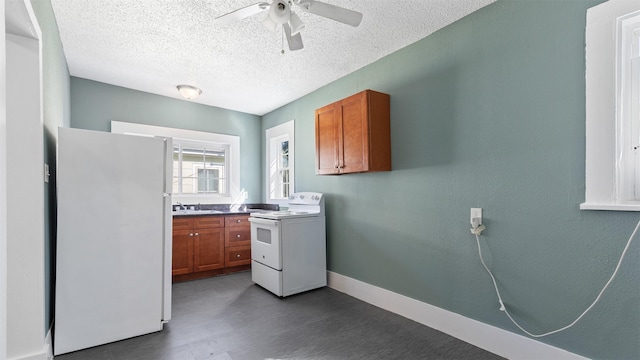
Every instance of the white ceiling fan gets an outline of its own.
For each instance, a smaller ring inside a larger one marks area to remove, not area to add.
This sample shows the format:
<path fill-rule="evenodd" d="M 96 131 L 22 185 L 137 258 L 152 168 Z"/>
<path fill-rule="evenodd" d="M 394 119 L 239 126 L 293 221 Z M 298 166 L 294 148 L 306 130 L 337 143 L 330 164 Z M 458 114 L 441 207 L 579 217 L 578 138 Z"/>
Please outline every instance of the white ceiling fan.
<path fill-rule="evenodd" d="M 293 3 L 302 11 L 310 13 L 352 26 L 357 27 L 360 23 L 362 19 L 362 14 L 358 12 L 337 6 L 313 0 L 273 0 L 271 4 L 265 2 L 261 2 L 247 6 L 221 16 L 214 19 L 214 23 L 223 25 L 238 21 L 268 9 L 268 15 L 262 22 L 264 26 L 273 32 L 277 29 L 278 25 L 282 25 L 290 50 L 299 50 L 303 48 L 302 38 L 300 32 L 305 26 L 298 16 L 292 9 Z"/>

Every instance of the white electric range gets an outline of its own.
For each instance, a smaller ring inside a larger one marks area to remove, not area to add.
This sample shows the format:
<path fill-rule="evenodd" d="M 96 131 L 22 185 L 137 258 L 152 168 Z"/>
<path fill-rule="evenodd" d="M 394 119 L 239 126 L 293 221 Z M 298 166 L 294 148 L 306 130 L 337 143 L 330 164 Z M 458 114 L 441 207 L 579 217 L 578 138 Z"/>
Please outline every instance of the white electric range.
<path fill-rule="evenodd" d="M 251 231 L 252 281 L 277 295 L 283 297 L 325 286 L 327 282 L 326 265 L 326 238 L 324 204 L 324 197 L 322 193 L 308 192 L 299 192 L 289 197 L 288 211 L 262 212 L 250 213 Z"/>

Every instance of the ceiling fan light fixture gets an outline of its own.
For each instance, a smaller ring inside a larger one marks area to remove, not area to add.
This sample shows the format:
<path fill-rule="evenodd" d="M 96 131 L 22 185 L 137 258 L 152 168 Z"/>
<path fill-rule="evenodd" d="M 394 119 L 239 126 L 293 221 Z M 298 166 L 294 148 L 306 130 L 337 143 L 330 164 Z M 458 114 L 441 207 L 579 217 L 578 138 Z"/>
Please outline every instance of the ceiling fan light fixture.
<path fill-rule="evenodd" d="M 269 15 L 273 21 L 279 24 L 283 24 L 289 21 L 291 13 L 290 6 L 286 1 L 282 0 L 274 0 L 269 9 Z"/>
<path fill-rule="evenodd" d="M 272 19 L 270 14 L 268 14 L 266 18 L 262 21 L 262 24 L 270 31 L 275 33 L 277 28 L 278 23 L 277 23 L 274 21 Z"/>
<path fill-rule="evenodd" d="M 227 24 L 231 22 L 243 19 L 267 9 L 267 16 L 262 20 L 262 24 L 274 34 L 278 29 L 278 25 L 282 25 L 283 31 L 283 38 L 286 36 L 290 51 L 299 50 L 303 48 L 303 44 L 300 32 L 307 27 L 298 15 L 292 11 L 292 6 L 296 6 L 298 10 L 322 17 L 341 23 L 355 27 L 359 26 L 363 17 L 362 13 L 335 5 L 330 4 L 317 0 L 273 0 L 269 3 L 263 0 L 261 2 L 241 8 L 213 19 L 218 24 Z M 284 53 L 284 49 L 280 52 Z"/>
<path fill-rule="evenodd" d="M 301 30 L 305 28 L 305 25 L 301 20 L 298 15 L 293 12 L 291 12 L 289 23 L 291 30 L 291 35 L 294 36 L 300 32 Z"/>
<path fill-rule="evenodd" d="M 179 92 L 184 98 L 189 99 L 194 99 L 199 96 L 202 92 L 202 90 L 201 89 L 194 86 L 188 85 L 178 85 L 177 88 Z"/>

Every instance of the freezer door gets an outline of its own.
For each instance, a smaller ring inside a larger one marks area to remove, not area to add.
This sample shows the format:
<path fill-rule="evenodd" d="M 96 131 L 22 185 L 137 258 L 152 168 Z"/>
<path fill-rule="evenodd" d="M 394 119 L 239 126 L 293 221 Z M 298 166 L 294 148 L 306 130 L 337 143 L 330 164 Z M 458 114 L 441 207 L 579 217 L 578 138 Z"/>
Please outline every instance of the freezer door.
<path fill-rule="evenodd" d="M 65 128 L 60 128 L 58 145 L 57 200 L 58 208 L 54 355 L 56 355 L 157 331 L 162 329 L 164 265 L 165 258 L 164 243 L 166 213 L 164 191 L 165 162 L 164 141 L 160 139 Z"/>

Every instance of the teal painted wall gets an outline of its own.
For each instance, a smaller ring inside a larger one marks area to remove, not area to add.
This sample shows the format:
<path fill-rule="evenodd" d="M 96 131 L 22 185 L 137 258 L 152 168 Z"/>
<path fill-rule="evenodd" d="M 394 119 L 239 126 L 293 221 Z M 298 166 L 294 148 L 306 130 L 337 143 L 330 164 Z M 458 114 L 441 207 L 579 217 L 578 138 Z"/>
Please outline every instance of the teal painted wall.
<path fill-rule="evenodd" d="M 626 242 L 640 216 L 632 212 L 579 211 L 579 204 L 584 201 L 585 123 L 585 10 L 602 1 L 498 1 L 418 42 L 264 116 L 261 130 L 295 118 L 296 154 L 296 190 L 326 193 L 328 264 L 330 270 L 516 333 L 521 333 L 500 311 L 490 279 L 480 264 L 474 237 L 469 232 L 469 208 L 482 207 L 487 228 L 482 239 L 489 266 L 494 270 L 507 306 L 524 327 L 537 334 L 568 325 L 592 302 L 612 272 Z M 314 170 L 314 109 L 368 88 L 391 94 L 392 172 L 316 177 Z M 632 245 L 619 274 L 597 306 L 570 330 L 538 340 L 587 357 L 603 359 L 636 359 L 640 357 L 640 249 L 640 238 Z"/>
<path fill-rule="evenodd" d="M 52 325 L 54 316 L 55 260 L 56 236 L 56 192 L 55 188 L 57 133 L 58 127 L 68 127 L 70 120 L 70 77 L 53 11 L 49 1 L 33 0 L 31 2 L 42 33 L 41 41 L 42 47 L 43 116 L 44 134 L 44 160 L 50 167 L 50 182 L 44 184 L 45 254 L 44 262 L 45 274 L 45 334 Z"/>
<path fill-rule="evenodd" d="M 260 139 L 261 129 L 259 116 L 203 105 L 187 101 L 152 94 L 106 84 L 76 77 L 71 77 L 71 127 L 102 131 L 110 131 L 110 121 L 114 120 L 128 122 L 233 135 L 240 136 L 240 186 L 248 192 L 247 202 L 261 202 L 262 189 L 257 171 L 260 167 L 261 157 Z"/>

